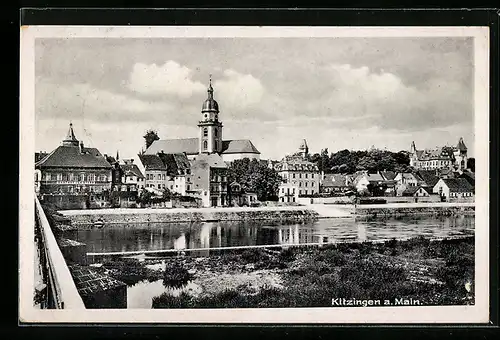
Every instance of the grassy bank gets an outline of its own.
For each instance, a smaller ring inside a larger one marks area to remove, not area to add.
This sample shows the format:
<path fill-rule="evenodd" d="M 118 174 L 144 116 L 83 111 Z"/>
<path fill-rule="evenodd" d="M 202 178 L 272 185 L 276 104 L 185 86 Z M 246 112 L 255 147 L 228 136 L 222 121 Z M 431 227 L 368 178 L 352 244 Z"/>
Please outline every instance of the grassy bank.
<path fill-rule="evenodd" d="M 336 298 L 391 301 L 406 299 L 418 300 L 418 305 L 455 305 L 474 304 L 474 247 L 473 240 L 446 242 L 430 242 L 422 238 L 416 238 L 406 242 L 390 241 L 383 244 L 359 244 L 332 246 L 311 250 L 290 249 L 271 254 L 258 250 L 237 254 L 225 255 L 217 259 L 211 259 L 223 267 L 226 262 L 255 271 L 261 269 L 277 271 L 281 278 L 281 285 L 262 285 L 257 289 L 250 290 L 244 285 L 230 287 L 211 293 L 194 296 L 184 292 L 177 296 L 166 293 L 153 299 L 153 308 L 220 308 L 325 307 L 332 306 L 332 299 Z"/>

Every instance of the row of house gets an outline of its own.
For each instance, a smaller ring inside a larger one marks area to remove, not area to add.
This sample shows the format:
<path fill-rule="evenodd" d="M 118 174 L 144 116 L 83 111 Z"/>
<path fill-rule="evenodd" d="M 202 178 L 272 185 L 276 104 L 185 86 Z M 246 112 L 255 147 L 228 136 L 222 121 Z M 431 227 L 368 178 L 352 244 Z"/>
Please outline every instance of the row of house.
<path fill-rule="evenodd" d="M 307 161 L 308 151 L 307 141 L 303 140 L 298 150 L 295 154 L 284 157 L 281 161 L 269 162 L 269 166 L 277 171 L 284 180 L 278 190 L 278 200 L 285 203 L 298 202 L 298 197 L 305 197 L 321 195 L 348 195 L 356 193 L 374 196 L 427 197 L 439 195 L 438 199 L 446 200 L 473 199 L 474 193 L 474 173 L 467 169 L 462 167 L 463 163 L 466 159 L 466 147 L 461 138 L 455 149 L 450 148 L 451 155 L 454 151 L 457 153 L 456 158 L 450 158 L 450 162 L 460 160 L 457 166 L 428 167 L 422 166 L 413 172 L 399 173 L 392 171 L 381 171 L 373 173 L 366 171 L 359 171 L 353 174 L 328 174 L 320 173 L 316 164 Z M 424 159 L 423 152 L 420 159 Z"/>

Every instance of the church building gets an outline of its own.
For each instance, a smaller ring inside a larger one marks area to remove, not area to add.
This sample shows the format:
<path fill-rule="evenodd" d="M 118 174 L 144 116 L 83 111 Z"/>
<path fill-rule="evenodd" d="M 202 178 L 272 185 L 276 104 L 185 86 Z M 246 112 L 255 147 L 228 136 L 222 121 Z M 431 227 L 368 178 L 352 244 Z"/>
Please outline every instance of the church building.
<path fill-rule="evenodd" d="M 184 153 L 191 161 L 199 154 L 219 154 L 225 162 L 231 162 L 238 159 L 248 158 L 260 160 L 260 153 L 250 140 L 223 140 L 223 125 L 219 116 L 219 106 L 217 102 L 214 98 L 214 92 L 210 78 L 208 89 L 208 97 L 203 104 L 201 112 L 201 119 L 198 124 L 199 130 L 199 136 L 195 138 L 173 139 L 162 139 L 154 141 L 145 152 L 146 155 L 157 155 L 158 153 L 173 154 Z"/>

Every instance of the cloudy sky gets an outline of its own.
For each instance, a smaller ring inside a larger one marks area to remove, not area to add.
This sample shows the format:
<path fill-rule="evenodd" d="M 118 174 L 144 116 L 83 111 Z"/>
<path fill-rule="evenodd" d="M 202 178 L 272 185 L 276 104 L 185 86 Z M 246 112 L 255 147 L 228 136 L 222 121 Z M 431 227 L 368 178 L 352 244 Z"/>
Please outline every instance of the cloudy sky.
<path fill-rule="evenodd" d="M 61 143 L 71 120 L 78 138 L 87 145 L 99 148 L 102 153 L 115 154 L 118 149 L 122 158 L 135 156 L 144 145 L 143 134 L 149 128 L 157 130 L 161 138 L 197 137 L 201 106 L 205 98 L 209 74 L 213 75 L 214 95 L 220 106 L 224 139 L 251 139 L 262 154 L 261 159 L 278 158 L 297 149 L 302 138 L 307 139 L 311 153 L 326 148 L 333 152 L 343 149 L 366 149 L 372 146 L 398 151 L 409 148 L 412 139 L 419 148 L 455 144 L 462 135 L 472 155 L 474 146 L 473 105 L 473 38 L 407 38 L 228 38 L 206 39 L 197 38 L 113 39 L 98 38 L 36 39 L 36 87 L 36 150 L 51 151 Z"/>

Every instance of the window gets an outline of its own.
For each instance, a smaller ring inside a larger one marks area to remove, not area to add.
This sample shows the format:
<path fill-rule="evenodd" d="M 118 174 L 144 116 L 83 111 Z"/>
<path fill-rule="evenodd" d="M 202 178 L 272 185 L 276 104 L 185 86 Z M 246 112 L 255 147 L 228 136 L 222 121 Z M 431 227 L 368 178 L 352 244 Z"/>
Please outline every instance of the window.
<path fill-rule="evenodd" d="M 46 180 L 49 181 L 51 180 L 51 174 L 50 173 L 46 173 Z"/>
<path fill-rule="evenodd" d="M 306 172 L 305 176 L 306 180 L 308 178 L 308 174 Z"/>
<path fill-rule="evenodd" d="M 292 177 L 295 178 L 295 173 L 294 174 L 293 172 Z"/>
<path fill-rule="evenodd" d="M 159 184 L 157 185 L 158 189 L 161 189 L 161 185 Z"/>
<path fill-rule="evenodd" d="M 315 195 L 314 194 L 314 188 L 311 192 L 311 194 Z"/>
<path fill-rule="evenodd" d="M 302 173 L 299 173 L 299 178 L 302 178 Z"/>
<path fill-rule="evenodd" d="M 308 186 L 308 182 L 306 181 L 304 185 L 306 188 Z"/>
<path fill-rule="evenodd" d="M 302 185 L 302 182 L 299 182 L 299 187 L 303 186 Z"/>
<path fill-rule="evenodd" d="M 216 140 L 214 141 L 215 149 L 218 150 L 218 141 Z M 217 131 L 216 129 L 215 131 Z"/>
<path fill-rule="evenodd" d="M 218 135 L 218 129 L 214 129 L 214 136 L 217 137 Z"/>
<path fill-rule="evenodd" d="M 299 195 L 303 194 L 302 193 L 302 190 L 299 190 Z"/>
<path fill-rule="evenodd" d="M 203 148 L 205 151 L 208 147 L 208 145 L 207 141 L 204 141 L 203 144 Z"/>
<path fill-rule="evenodd" d="M 57 180 L 58 181 L 62 181 L 62 174 L 58 173 L 56 176 Z"/>
<path fill-rule="evenodd" d="M 79 181 L 83 182 L 84 180 L 85 182 L 85 174 L 83 173 L 81 173 L 79 177 Z"/>
<path fill-rule="evenodd" d="M 203 136 L 206 137 L 208 136 L 208 128 L 204 128 L 203 131 Z"/>

